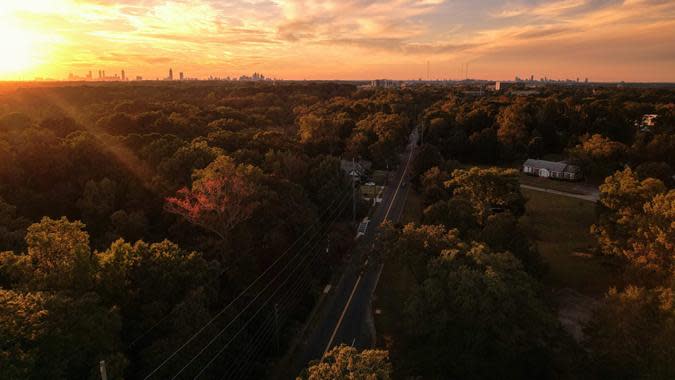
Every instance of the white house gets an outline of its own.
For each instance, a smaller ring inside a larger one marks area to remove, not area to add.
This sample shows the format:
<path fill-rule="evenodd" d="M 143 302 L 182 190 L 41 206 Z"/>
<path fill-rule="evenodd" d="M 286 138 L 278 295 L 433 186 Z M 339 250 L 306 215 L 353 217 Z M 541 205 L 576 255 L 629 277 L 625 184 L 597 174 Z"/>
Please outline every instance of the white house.
<path fill-rule="evenodd" d="M 530 175 L 549 178 L 568 180 L 580 180 L 584 178 L 580 167 L 563 162 L 555 162 L 542 160 L 528 159 L 523 165 L 523 172 Z"/>

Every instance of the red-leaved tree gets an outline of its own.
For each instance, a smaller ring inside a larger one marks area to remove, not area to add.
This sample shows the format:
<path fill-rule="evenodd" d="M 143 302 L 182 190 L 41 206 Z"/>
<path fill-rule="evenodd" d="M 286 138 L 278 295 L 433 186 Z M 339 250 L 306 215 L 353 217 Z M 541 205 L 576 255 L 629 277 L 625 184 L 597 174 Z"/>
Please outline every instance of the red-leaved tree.
<path fill-rule="evenodd" d="M 181 216 L 191 223 L 214 233 L 225 241 L 228 232 L 232 230 L 235 226 L 251 217 L 251 216 L 260 203 L 256 200 L 256 185 L 246 177 L 251 173 L 251 168 L 236 165 L 229 157 L 220 156 L 206 168 L 195 173 L 195 179 L 191 189 L 185 188 L 179 190 L 175 197 L 166 198 L 165 210 Z"/>

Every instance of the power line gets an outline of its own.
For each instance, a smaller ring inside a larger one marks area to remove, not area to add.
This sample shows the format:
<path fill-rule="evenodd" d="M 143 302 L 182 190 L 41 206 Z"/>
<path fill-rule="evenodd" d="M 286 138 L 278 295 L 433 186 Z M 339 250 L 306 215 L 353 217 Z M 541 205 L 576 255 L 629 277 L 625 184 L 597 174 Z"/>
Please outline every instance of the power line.
<path fill-rule="evenodd" d="M 284 258 L 295 244 L 295 243 L 290 247 L 271 264 L 250 284 L 236 297 L 230 302 L 186 341 L 148 374 L 144 379 L 148 379 L 171 360 L 176 355 L 191 342 L 236 302 L 262 278 L 278 263 Z M 346 194 L 342 197 L 341 204 L 350 196 Z M 298 242 L 310 229 L 308 228 L 296 242 Z M 268 283 L 263 290 L 263 291 L 269 287 L 270 283 Z M 291 258 L 284 268 L 288 266 L 292 259 Z M 332 206 L 339 196 L 338 195 L 331 205 Z M 279 272 L 274 279 L 276 279 L 281 272 Z M 331 209 L 329 205 L 326 211 Z M 250 306 L 250 302 L 249 304 L 244 310 Z M 259 296 L 258 294 L 254 300 Z"/>
<path fill-rule="evenodd" d="M 209 347 L 217 339 L 259 298 L 270 286 L 289 266 L 297 257 L 300 257 L 299 253 L 309 244 L 316 234 L 316 232 L 305 244 L 295 256 L 289 260 L 286 264 L 254 298 L 247 306 L 243 309 L 222 329 L 186 364 L 171 378 L 174 379 L 181 373 Z M 261 309 L 258 310 L 247 322 L 244 326 L 247 326 L 253 318 L 259 313 Z M 345 196 L 339 205 L 343 205 L 349 196 Z M 282 286 L 287 282 L 290 277 L 287 277 L 282 284 Z M 277 287 L 273 294 L 276 294 L 281 287 Z M 302 258 L 301 262 L 305 260 L 308 256 L 306 255 Z M 269 302 L 269 298 L 265 303 Z M 148 375 L 147 379 L 151 375 Z"/>
<path fill-rule="evenodd" d="M 218 357 L 219 357 L 230 344 L 251 322 L 260 312 L 264 307 L 289 280 L 307 258 L 314 255 L 309 255 L 304 255 L 299 263 L 286 278 L 281 285 L 277 287 L 267 300 L 258 309 L 237 332 L 216 354 L 200 371 L 195 378 L 199 377 L 211 364 Z M 333 219 L 333 221 L 337 219 L 342 212 L 338 208 L 338 212 Z M 204 351 L 202 350 L 192 359 L 188 365 Z M 230 323 L 217 335 L 220 336 L 223 331 L 229 327 Z M 211 345 L 214 339 L 206 345 Z M 313 245 L 316 246 L 320 240 L 319 240 Z M 330 225 L 332 222 L 327 224 L 326 226 Z M 318 257 L 315 254 L 314 258 Z M 185 366 L 181 371 L 186 368 Z"/>
<path fill-rule="evenodd" d="M 336 196 L 329 206 L 321 212 L 321 214 L 317 217 L 317 221 L 314 222 L 308 227 L 304 231 L 286 250 L 282 255 L 284 255 L 288 252 L 299 242 L 300 242 L 306 233 L 318 223 L 321 223 L 321 218 L 323 218 L 328 211 L 335 203 L 340 196 Z M 130 348 L 150 333 L 163 322 L 181 306 L 174 308 L 166 314 L 152 326 L 132 341 L 126 348 Z M 222 268 L 219 274 L 204 285 L 209 285 L 219 279 L 219 277 L 229 268 Z M 255 248 L 251 246 L 244 254 L 251 252 Z M 276 261 L 271 264 L 272 267 L 276 262 Z M 246 292 L 248 289 L 241 292 Z M 264 271 L 261 276 L 265 274 Z"/>
<path fill-rule="evenodd" d="M 274 330 L 272 324 L 268 324 L 267 328 L 258 327 L 258 332 L 250 341 L 251 343 L 247 345 L 247 353 L 244 353 L 246 359 L 233 362 L 225 372 L 223 378 L 236 379 L 240 374 L 245 373 L 247 365 L 251 357 L 259 352 L 263 347 L 260 343 L 270 336 Z M 294 304 L 293 300 L 298 300 L 297 296 L 302 287 L 301 285 L 305 285 L 313 279 L 309 279 L 305 281 L 297 281 L 295 285 L 291 287 L 286 295 L 280 302 L 282 306 L 282 314 L 284 321 L 287 316 L 283 316 L 286 311 L 290 311 Z M 304 274 L 313 262 L 327 254 L 328 250 L 320 249 L 320 253 L 312 258 L 310 262 L 305 268 Z M 316 246 L 322 241 L 317 241 L 312 249 L 316 249 Z M 300 280 L 306 277 L 300 276 L 296 277 Z M 233 376 L 226 376 L 231 373 Z M 249 346 L 253 349 L 248 349 Z"/>
<path fill-rule="evenodd" d="M 248 345 L 254 347 L 250 351 L 245 360 L 241 360 L 239 364 L 235 364 L 235 367 L 232 372 L 226 371 L 222 378 L 235 379 L 241 375 L 246 373 L 247 368 L 250 364 L 249 359 L 262 350 L 264 346 L 256 344 L 264 341 L 266 338 L 270 337 L 273 331 L 272 324 L 270 324 L 266 330 L 263 330 L 251 341 L 256 343 Z M 310 280 L 297 282 L 293 288 L 292 292 L 289 292 L 282 303 L 285 305 L 283 312 L 289 311 L 292 309 L 293 303 L 289 301 L 294 299 L 305 284 L 312 281 Z M 323 256 L 321 254 L 311 259 L 313 262 Z M 305 269 L 305 270 L 309 268 L 311 264 L 310 262 Z M 284 323 L 288 316 L 284 316 Z M 233 376 L 226 376 L 231 372 Z"/>

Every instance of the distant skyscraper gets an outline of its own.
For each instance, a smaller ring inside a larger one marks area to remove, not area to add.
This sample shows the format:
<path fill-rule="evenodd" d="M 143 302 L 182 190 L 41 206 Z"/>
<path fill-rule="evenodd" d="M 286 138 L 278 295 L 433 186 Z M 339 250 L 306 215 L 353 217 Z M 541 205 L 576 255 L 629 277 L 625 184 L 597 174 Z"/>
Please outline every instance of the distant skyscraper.
<path fill-rule="evenodd" d="M 105 70 L 102 70 L 102 76 L 104 80 L 106 77 L 106 75 Z"/>
<path fill-rule="evenodd" d="M 181 72 L 179 74 L 179 78 L 182 82 L 184 79 L 184 74 L 185 73 Z"/>
<path fill-rule="evenodd" d="M 169 76 L 168 78 L 171 82 L 173 79 L 173 71 L 171 67 L 169 70 Z"/>
<path fill-rule="evenodd" d="M 122 70 L 121 73 L 121 80 L 124 81 L 125 81 L 126 77 L 125 74 L 125 70 Z"/>
<path fill-rule="evenodd" d="M 531 75 L 530 81 L 534 81 L 534 75 Z"/>

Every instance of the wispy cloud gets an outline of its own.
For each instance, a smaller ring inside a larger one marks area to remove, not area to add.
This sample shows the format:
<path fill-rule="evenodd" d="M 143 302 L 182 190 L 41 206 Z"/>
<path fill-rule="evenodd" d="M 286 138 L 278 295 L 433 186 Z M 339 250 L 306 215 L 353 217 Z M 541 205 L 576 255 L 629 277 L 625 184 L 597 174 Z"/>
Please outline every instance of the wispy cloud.
<path fill-rule="evenodd" d="M 392 70 L 377 76 L 416 77 L 420 62 L 431 60 L 438 63 L 437 76 L 451 76 L 455 66 L 471 61 L 477 75 L 506 77 L 530 67 L 548 70 L 548 76 L 566 73 L 569 66 L 556 65 L 541 52 L 556 57 L 557 63 L 573 57 L 578 68 L 592 76 L 606 75 L 607 79 L 623 74 L 607 66 L 613 55 L 622 57 L 622 64 L 638 68 L 634 78 L 648 71 L 665 80 L 675 80 L 675 45 L 671 36 L 675 35 L 675 2 L 665 0 L 511 0 L 506 2 L 457 0 L 231 0 L 24 0 L 0 2 L 0 23 L 9 20 L 14 28 L 26 32 L 40 64 L 30 68 L 38 75 L 63 76 L 66 71 L 106 65 L 159 77 L 170 65 L 179 66 L 195 75 L 236 75 L 257 69 L 283 77 L 310 78 L 343 76 L 358 77 L 373 75 L 374 70 Z M 656 58 L 646 62 L 645 53 Z"/>

